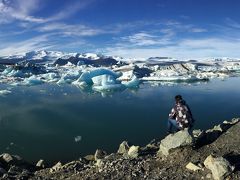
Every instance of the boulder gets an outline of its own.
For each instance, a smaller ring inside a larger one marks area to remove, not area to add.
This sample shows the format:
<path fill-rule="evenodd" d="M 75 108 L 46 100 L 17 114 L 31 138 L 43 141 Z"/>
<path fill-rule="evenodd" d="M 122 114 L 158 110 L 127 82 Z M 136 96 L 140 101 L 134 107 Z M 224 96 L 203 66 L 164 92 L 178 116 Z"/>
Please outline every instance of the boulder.
<path fill-rule="evenodd" d="M 63 163 L 59 162 L 53 166 L 50 170 L 50 173 L 52 173 L 56 171 L 58 171 L 62 168 L 62 164 Z"/>
<path fill-rule="evenodd" d="M 174 134 L 171 134 L 166 137 L 162 140 L 161 139 L 160 147 L 158 153 L 158 155 L 163 155 L 168 156 L 171 150 L 186 146 L 192 146 L 194 141 L 193 136 L 189 133 L 188 129 L 184 129 L 184 130 L 178 132 Z"/>
<path fill-rule="evenodd" d="M 94 161 L 95 159 L 94 155 L 86 155 L 84 158 L 85 160 L 90 161 Z"/>
<path fill-rule="evenodd" d="M 189 162 L 186 166 L 186 168 L 190 170 L 195 171 L 201 170 L 201 168 L 200 167 L 196 165 L 191 162 Z"/>
<path fill-rule="evenodd" d="M 240 120 L 240 118 L 234 118 L 230 121 L 224 121 L 223 124 L 228 124 L 233 125 L 239 122 Z"/>
<path fill-rule="evenodd" d="M 217 131 L 223 132 L 224 129 L 222 127 L 220 123 L 219 125 L 215 125 L 212 129 L 207 130 L 206 133 L 210 132 Z"/>
<path fill-rule="evenodd" d="M 216 157 L 216 158 L 211 155 L 210 155 L 205 159 L 204 163 L 205 167 L 211 170 L 212 174 L 214 180 L 222 180 L 226 178 L 227 176 L 231 174 L 234 169 L 234 167 L 230 165 L 230 164 L 225 158 L 221 157 Z"/>
<path fill-rule="evenodd" d="M 61 169 L 65 171 L 78 170 L 82 170 L 80 169 L 84 168 L 85 163 L 84 160 L 75 160 L 77 161 L 72 161 L 67 163 L 63 165 L 62 165 Z"/>
<path fill-rule="evenodd" d="M 127 154 L 129 150 L 130 147 L 128 142 L 127 141 L 123 141 L 119 146 L 119 148 L 117 152 L 117 153 L 122 154 Z"/>
<path fill-rule="evenodd" d="M 98 149 L 97 149 L 94 156 L 95 161 L 97 161 L 99 159 L 103 159 L 107 154 L 105 151 Z"/>
<path fill-rule="evenodd" d="M 139 156 L 139 151 L 140 147 L 138 146 L 134 146 L 134 145 L 130 147 L 128 152 L 128 156 L 132 158 L 135 158 Z"/>
<path fill-rule="evenodd" d="M 0 156 L 0 157 L 4 162 L 9 163 L 12 161 L 13 161 L 14 158 L 9 154 L 7 153 L 5 153 Z"/>
<path fill-rule="evenodd" d="M 200 138 L 204 135 L 204 131 L 203 131 L 199 129 L 195 130 L 194 129 L 192 133 L 194 137 L 195 138 Z"/>
<path fill-rule="evenodd" d="M 0 162 L 1 162 L 6 165 L 7 164 L 22 165 L 29 165 L 28 163 L 23 160 L 20 156 L 16 155 L 11 155 L 7 153 L 3 153 L 5 154 L 1 154 L 0 157 Z"/>
<path fill-rule="evenodd" d="M 41 168 L 45 168 L 44 160 L 41 159 L 37 162 L 36 167 Z"/>

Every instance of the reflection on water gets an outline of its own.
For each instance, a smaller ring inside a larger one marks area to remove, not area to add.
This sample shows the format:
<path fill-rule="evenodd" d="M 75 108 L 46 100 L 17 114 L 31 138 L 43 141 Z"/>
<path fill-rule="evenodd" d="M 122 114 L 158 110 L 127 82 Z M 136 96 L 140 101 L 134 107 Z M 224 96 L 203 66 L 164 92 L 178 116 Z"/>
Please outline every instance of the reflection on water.
<path fill-rule="evenodd" d="M 225 81 L 215 80 L 208 82 L 197 82 L 190 85 L 183 83 L 178 84 L 153 82 L 149 83 L 143 82 L 138 89 L 127 89 L 120 91 L 115 91 L 93 92 L 91 88 L 81 89 L 71 85 L 61 86 L 44 84 L 39 86 L 25 87 L 11 87 L 11 94 L 4 96 L 0 96 L 0 152 L 7 152 L 18 154 L 31 161 L 36 161 L 41 158 L 50 161 L 56 161 L 60 159 L 63 161 L 71 160 L 87 154 L 94 153 L 95 149 L 100 148 L 110 152 L 117 151 L 118 146 L 123 140 L 127 140 L 137 145 L 144 145 L 154 138 L 158 139 L 164 137 L 166 133 L 166 123 L 169 111 L 173 104 L 173 97 L 177 94 L 182 94 L 190 106 L 197 121 L 195 128 L 206 129 L 226 119 L 230 119 L 234 117 L 240 116 L 239 111 L 240 101 L 236 100 L 240 98 L 239 88 L 240 84 L 240 78 L 231 78 Z M 0 89 L 7 89 L 7 85 L 1 85 Z"/>

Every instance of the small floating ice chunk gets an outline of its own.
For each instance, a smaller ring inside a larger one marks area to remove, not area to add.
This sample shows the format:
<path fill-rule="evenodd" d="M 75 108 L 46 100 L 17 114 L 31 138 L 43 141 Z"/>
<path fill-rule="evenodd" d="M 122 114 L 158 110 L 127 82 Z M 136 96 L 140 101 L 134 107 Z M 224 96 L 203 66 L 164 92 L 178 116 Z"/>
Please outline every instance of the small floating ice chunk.
<path fill-rule="evenodd" d="M 10 92 L 12 91 L 7 90 L 0 90 L 0 96 L 4 96 L 12 93 Z"/>
<path fill-rule="evenodd" d="M 74 139 L 75 142 L 78 142 L 82 140 L 82 136 L 76 136 Z"/>
<path fill-rule="evenodd" d="M 48 73 L 47 73 L 40 76 L 46 80 L 44 81 L 51 82 L 55 82 L 59 80 L 59 75 L 55 73 L 52 72 Z"/>
<path fill-rule="evenodd" d="M 34 75 L 32 76 L 31 76 L 28 78 L 24 79 L 23 84 L 24 85 L 30 86 L 34 85 L 38 85 L 44 83 L 40 78 L 41 77 L 38 77 Z"/>

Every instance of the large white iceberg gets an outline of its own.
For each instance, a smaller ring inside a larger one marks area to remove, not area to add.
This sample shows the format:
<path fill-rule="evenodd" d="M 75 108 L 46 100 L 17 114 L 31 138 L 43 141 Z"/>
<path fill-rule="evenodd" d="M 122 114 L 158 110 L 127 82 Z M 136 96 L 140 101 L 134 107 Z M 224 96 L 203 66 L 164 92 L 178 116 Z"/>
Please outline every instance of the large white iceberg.
<path fill-rule="evenodd" d="M 120 72 L 115 72 L 108 69 L 100 68 L 98 69 L 96 69 L 84 72 L 85 73 L 82 73 L 78 80 L 79 81 L 85 82 L 86 84 L 91 85 L 93 84 L 92 78 L 97 76 L 104 75 L 110 75 L 114 77 L 116 79 L 122 75 L 122 73 Z"/>
<path fill-rule="evenodd" d="M 108 74 L 103 74 L 105 75 L 96 76 L 92 78 L 93 84 L 93 89 L 101 91 L 108 90 L 113 90 L 125 88 L 125 86 L 119 81 L 115 79 L 117 78 L 113 76 Z"/>
<path fill-rule="evenodd" d="M 130 81 L 126 82 L 122 82 L 122 81 L 118 79 L 122 74 L 121 72 L 115 72 L 108 69 L 98 68 L 100 69 L 95 69 L 89 70 L 83 73 L 82 74 L 76 81 L 72 82 L 72 84 L 80 87 L 83 86 L 92 86 L 92 89 L 98 91 L 106 91 L 123 89 L 132 87 L 136 87 L 138 86 L 140 82 L 136 77 L 134 78 Z"/>

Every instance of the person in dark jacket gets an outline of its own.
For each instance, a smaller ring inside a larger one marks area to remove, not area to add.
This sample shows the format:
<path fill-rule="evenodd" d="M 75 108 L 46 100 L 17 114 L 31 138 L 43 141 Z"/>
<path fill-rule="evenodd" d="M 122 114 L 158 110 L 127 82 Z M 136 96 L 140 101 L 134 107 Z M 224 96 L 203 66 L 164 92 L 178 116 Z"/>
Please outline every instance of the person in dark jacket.
<path fill-rule="evenodd" d="M 172 133 L 172 129 L 175 128 L 176 130 L 177 131 L 182 130 L 185 128 L 191 128 L 193 124 L 194 121 L 193 118 L 191 111 L 189 107 L 184 100 L 183 100 L 181 95 L 177 95 L 176 97 L 175 95 L 175 104 L 171 111 L 169 115 L 168 124 L 168 133 Z"/>

